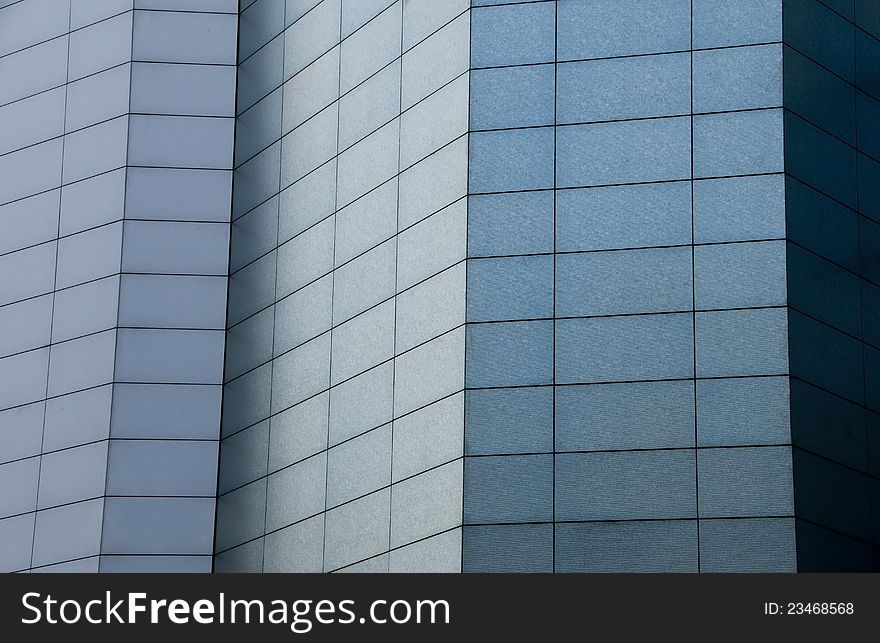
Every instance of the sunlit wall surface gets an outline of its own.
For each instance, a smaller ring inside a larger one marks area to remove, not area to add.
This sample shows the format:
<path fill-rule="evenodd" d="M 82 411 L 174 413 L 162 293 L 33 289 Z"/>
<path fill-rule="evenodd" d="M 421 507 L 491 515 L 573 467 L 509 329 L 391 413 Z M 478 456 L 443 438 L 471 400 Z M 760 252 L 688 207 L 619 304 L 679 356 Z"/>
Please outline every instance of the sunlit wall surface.
<path fill-rule="evenodd" d="M 216 571 L 460 571 L 461 549 L 467 162 L 469 17 L 467 2 L 330 0 L 306 1 L 259 0 L 242 3 L 228 332 L 216 543 Z"/>
<path fill-rule="evenodd" d="M 211 571 L 226 291 L 235 71 L 236 2 L 137 0 L 7 0 L 0 2 L 0 490 L 0 571 Z"/>

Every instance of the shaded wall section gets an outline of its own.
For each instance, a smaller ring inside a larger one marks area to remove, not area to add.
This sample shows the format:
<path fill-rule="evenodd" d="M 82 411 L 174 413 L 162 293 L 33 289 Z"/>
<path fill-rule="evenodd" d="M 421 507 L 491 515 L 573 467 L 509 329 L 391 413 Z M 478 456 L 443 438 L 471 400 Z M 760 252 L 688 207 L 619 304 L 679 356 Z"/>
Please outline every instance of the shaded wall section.
<path fill-rule="evenodd" d="M 784 3 L 784 30 L 786 178 L 786 213 L 788 233 L 788 280 L 791 368 L 792 434 L 799 571 L 863 571 L 880 569 L 880 488 L 878 463 L 880 428 L 880 272 L 880 211 L 877 198 L 880 175 L 880 150 L 877 135 L 880 124 L 880 8 L 872 2 L 823 2 L 809 1 Z"/>

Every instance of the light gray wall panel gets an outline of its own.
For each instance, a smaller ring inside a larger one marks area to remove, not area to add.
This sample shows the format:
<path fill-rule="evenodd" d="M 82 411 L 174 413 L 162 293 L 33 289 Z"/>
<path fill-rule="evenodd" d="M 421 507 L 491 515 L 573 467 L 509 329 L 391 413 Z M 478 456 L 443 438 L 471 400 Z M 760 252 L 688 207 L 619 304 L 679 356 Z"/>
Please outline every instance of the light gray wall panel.
<path fill-rule="evenodd" d="M 41 511 L 36 514 L 32 562 L 33 566 L 45 565 L 82 558 L 95 555 L 100 552 L 104 499 L 97 499 Z"/>
<path fill-rule="evenodd" d="M 154 168 L 130 168 L 128 172 L 127 195 L 125 213 L 128 218 L 193 221 L 230 221 L 229 205 L 232 179 L 231 172 L 221 171 Z"/>
<path fill-rule="evenodd" d="M 40 402 L 17 407 L 0 412 L 0 462 L 7 462 L 24 458 L 39 454 L 41 447 L 43 415 L 44 404 Z"/>
<path fill-rule="evenodd" d="M 275 0 L 242 4 L 233 224 L 224 415 L 216 562 L 224 570 L 388 572 L 393 564 L 406 571 L 451 571 L 460 567 L 460 554 L 452 555 L 461 518 L 461 465 L 442 467 L 462 456 L 464 361 L 465 276 L 467 232 L 468 23 L 467 2 L 414 3 L 409 0 L 290 0 L 281 12 Z M 426 537 L 426 545 L 406 550 L 395 563 L 394 549 Z M 268 514 L 255 506 L 267 492 Z M 407 499 L 391 512 L 394 497 Z"/>
<path fill-rule="evenodd" d="M 219 385 L 203 386 L 173 384 L 169 385 L 155 384 L 116 384 L 114 388 L 112 433 L 114 437 L 127 438 L 157 438 L 210 439 L 216 436 L 220 418 L 220 407 L 221 391 Z"/>
<path fill-rule="evenodd" d="M 234 64 L 237 23 L 235 16 L 222 14 L 190 13 L 183 11 L 135 11 L 132 50 L 133 59 L 139 61 L 228 64 Z"/>
<path fill-rule="evenodd" d="M 45 397 L 46 391 L 46 375 L 48 367 L 49 350 L 45 348 L 0 359 L 0 377 L 6 384 L 0 394 L 0 410 L 36 401 Z"/>
<path fill-rule="evenodd" d="M 0 59 L 0 103 L 5 104 L 65 83 L 67 75 L 66 65 L 68 46 L 68 38 L 63 36 L 8 55 Z"/>
<path fill-rule="evenodd" d="M 114 357 L 116 345 L 116 330 L 110 330 L 78 338 L 54 345 L 51 351 L 48 384 L 48 396 L 56 396 L 109 383 L 114 380 Z"/>
<path fill-rule="evenodd" d="M 212 547 L 214 508 L 214 498 L 120 498 L 105 499 L 105 517 L 102 544 L 102 551 L 111 554 L 120 554 L 134 551 L 153 554 L 169 553 L 186 554 L 208 554 Z"/>
<path fill-rule="evenodd" d="M 45 421 L 43 432 L 43 451 L 52 451 L 107 439 L 110 431 L 110 419 L 113 389 L 111 384 L 53 398 L 46 402 Z"/>
<path fill-rule="evenodd" d="M 119 14 L 133 8 L 133 0 L 71 0 L 70 5 L 70 29 L 76 29 Z"/>
<path fill-rule="evenodd" d="M 66 34 L 68 30 L 70 11 L 70 3 L 50 0 L 32 0 L 28 2 L 20 2 L 3 8 L 0 12 L 0 43 L 0 55 L 5 55 L 35 44 Z"/>
<path fill-rule="evenodd" d="M 235 71 L 233 67 L 210 65 L 187 65 L 144 63 L 133 63 L 131 71 L 131 108 L 133 112 L 152 114 L 222 116 L 234 116 L 234 105 Z"/>
<path fill-rule="evenodd" d="M 0 307 L 0 358 L 27 351 L 49 345 L 52 321 L 52 295 L 46 295 L 24 300 L 18 303 Z"/>
<path fill-rule="evenodd" d="M 123 227 L 121 222 L 91 229 L 59 240 L 57 254 L 57 271 L 55 284 L 57 288 L 65 288 L 118 273 L 120 269 Z"/>
<path fill-rule="evenodd" d="M 52 338 L 55 343 L 116 327 L 117 319 L 119 284 L 119 276 L 111 276 L 56 292 L 54 304 Z"/>
<path fill-rule="evenodd" d="M 106 475 L 107 451 L 107 441 L 80 446 L 42 455 L 41 459 L 39 492 L 37 506 L 37 510 L 96 498 L 104 495 Z"/>
<path fill-rule="evenodd" d="M 65 127 L 68 132 L 90 126 L 105 120 L 126 114 L 129 110 L 129 102 L 131 70 L 130 65 L 120 65 L 84 78 L 72 83 L 67 86 Z"/>
<path fill-rule="evenodd" d="M 15 474 L 17 493 L 5 496 L 22 518 L 2 522 L 3 569 L 57 572 L 98 571 L 102 551 L 117 554 L 102 565 L 108 570 L 210 571 L 221 395 L 231 189 L 237 3 L 112 0 L 27 0 L 0 3 L 0 250 L 0 465 L 4 479 Z M 148 502 L 120 499 L 104 525 L 104 499 L 107 494 L 156 495 Z M 192 508 L 174 499 L 179 496 L 203 496 Z M 127 164 L 163 165 L 169 168 L 131 167 Z"/>
<path fill-rule="evenodd" d="M 59 231 L 62 237 L 117 221 L 122 219 L 125 207 L 126 169 L 120 169 L 112 171 L 64 186 L 61 192 L 61 219 Z"/>
<path fill-rule="evenodd" d="M 68 79 L 72 81 L 131 60 L 132 13 L 128 12 L 73 32 L 70 37 L 70 44 L 68 70 Z"/>
<path fill-rule="evenodd" d="M 54 239 L 57 233 L 60 190 L 55 189 L 41 194 L 19 200 L 0 207 L 0 223 L 3 227 L 4 233 L 3 237 L 0 241 L 0 255 Z"/>

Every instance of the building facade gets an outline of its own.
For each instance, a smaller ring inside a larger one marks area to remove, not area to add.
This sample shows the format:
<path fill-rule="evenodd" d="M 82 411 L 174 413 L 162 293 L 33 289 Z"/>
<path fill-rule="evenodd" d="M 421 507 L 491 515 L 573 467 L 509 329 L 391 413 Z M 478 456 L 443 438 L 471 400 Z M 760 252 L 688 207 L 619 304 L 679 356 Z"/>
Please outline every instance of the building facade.
<path fill-rule="evenodd" d="M 235 91 L 236 3 L 147 0 L 28 0 L 0 3 L 0 330 L 0 567 L 6 571 L 211 571 L 225 319 Z"/>
<path fill-rule="evenodd" d="M 5 493 L 0 528 L 4 570 L 203 570 L 223 572 L 630 572 L 868 571 L 880 568 L 880 100 L 880 9 L 868 0 L 253 0 L 214 2 L 23 0 L 0 7 L 0 177 L 0 265 L 0 475 Z M 55 541 L 60 525 L 93 526 L 79 550 Z M 87 84 L 116 72 L 119 95 Z M 109 42 L 120 43 L 118 60 L 105 58 Z M 79 246 L 94 233 L 119 236 Z"/>

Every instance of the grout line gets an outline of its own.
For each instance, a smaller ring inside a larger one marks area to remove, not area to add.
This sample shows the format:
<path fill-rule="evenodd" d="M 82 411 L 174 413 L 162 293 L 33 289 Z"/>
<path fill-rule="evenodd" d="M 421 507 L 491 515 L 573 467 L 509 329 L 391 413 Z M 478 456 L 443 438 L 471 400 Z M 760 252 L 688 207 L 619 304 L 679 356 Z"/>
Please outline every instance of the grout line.
<path fill-rule="evenodd" d="M 132 112 L 129 104 L 126 112 L 115 114 L 94 122 L 72 129 L 67 129 L 66 122 L 62 125 L 62 132 L 0 153 L 0 159 L 44 145 L 52 142 L 102 126 L 107 125 L 116 120 L 126 119 L 129 124 L 132 116 L 145 117 L 159 119 L 200 119 L 233 121 L 233 117 L 221 115 L 208 115 L 164 113 Z M 131 65 L 128 72 L 131 78 Z M 133 81 L 129 80 L 129 88 Z M 67 83 L 65 88 L 72 83 Z"/>
<path fill-rule="evenodd" d="M 463 345 L 462 378 L 463 385 L 467 386 L 468 340 L 468 281 L 470 273 L 471 257 L 470 207 L 471 201 L 469 193 L 470 175 L 470 162 L 471 156 L 468 150 L 465 159 L 465 232 L 464 287 L 463 297 L 465 323 L 462 341 Z M 467 484 L 467 463 L 468 427 L 467 413 L 470 397 L 463 391 L 462 396 L 462 435 L 461 439 L 462 473 L 461 508 L 459 514 L 459 525 L 463 525 L 465 520 L 465 499 Z M 473 56 L 472 46 L 473 20 L 473 10 L 469 6 L 468 13 L 468 64 L 468 106 L 467 121 L 469 130 L 471 125 L 471 113 L 473 78 L 471 71 Z M 465 540 L 466 536 L 462 528 L 461 541 L 459 551 L 459 571 L 463 570 L 464 560 Z M 469 151 L 470 141 L 469 131 L 464 143 Z"/>
<path fill-rule="evenodd" d="M 556 574 L 556 495 L 557 473 L 556 469 L 557 455 L 556 424 L 557 389 L 556 385 L 557 371 L 557 304 L 558 294 L 557 271 L 558 258 L 557 251 L 557 194 L 558 148 L 558 80 L 559 19 L 558 2 L 554 2 L 554 48 L 553 121 L 554 125 L 553 136 L 553 256 L 552 291 L 553 295 L 552 310 L 553 323 L 552 336 L 552 404 L 551 413 L 552 435 L 552 448 L 553 454 L 552 467 L 551 515 L 553 523 L 551 530 L 551 571 Z"/>
<path fill-rule="evenodd" d="M 93 77 L 106 72 L 115 70 L 123 66 L 131 64 L 131 61 L 125 61 L 123 62 L 114 64 L 98 71 L 88 74 L 68 83 L 66 82 L 53 86 L 48 87 L 24 96 L 10 100 L 4 103 L 0 104 L 0 109 L 4 108 L 11 105 L 63 88 L 68 84 L 75 84 L 79 82 Z"/>
<path fill-rule="evenodd" d="M 52 337 L 54 333 L 54 317 L 56 297 L 54 291 L 57 286 L 58 278 L 58 253 L 61 224 L 61 199 L 59 194 L 57 213 L 58 217 L 56 227 L 52 302 L 50 310 L 50 343 L 48 350 L 46 364 L 46 373 L 43 406 L 43 416 L 41 430 L 40 455 L 38 460 L 37 481 L 37 487 L 35 497 L 35 513 L 40 507 L 40 491 L 42 476 L 43 453 L 45 445 L 46 419 L 49 395 L 49 388 L 52 363 Z M 30 565 L 33 568 L 36 537 L 37 522 L 35 517 L 34 521 L 31 548 Z M 69 81 L 70 47 L 70 38 L 68 33 L 67 44 L 66 77 Z M 65 138 L 61 138 L 61 175 L 59 179 L 63 184 L 63 163 Z M 66 123 L 67 113 L 68 83 L 65 83 L 64 122 Z M 70 28 L 71 1 L 68 0 L 68 32 Z"/>
<path fill-rule="evenodd" d="M 334 162 L 334 198 L 333 219 L 332 268 L 329 273 L 331 281 L 331 316 L 329 334 L 328 361 L 328 392 L 332 387 L 332 370 L 333 320 L 335 312 L 336 260 L 337 247 L 336 242 L 339 205 L 339 165 L 338 161 L 339 151 L 340 113 L 338 103 L 342 90 L 341 80 L 342 76 L 342 57 L 341 50 L 338 59 L 337 75 L 336 122 L 336 156 Z M 322 531 L 322 571 L 326 573 L 326 533 L 327 529 L 326 520 L 328 509 L 327 501 L 329 490 L 329 450 L 331 442 L 330 430 L 331 424 L 331 396 L 327 394 L 327 428 L 324 482 L 324 508 L 321 514 L 323 518 Z M 339 42 L 341 47 L 343 29 L 342 12 L 340 7 L 339 28 Z"/>
<path fill-rule="evenodd" d="M 101 535 L 98 554 L 103 554 L 104 544 L 104 534 L 106 522 L 106 498 L 109 481 L 110 451 L 111 442 L 109 438 L 112 434 L 113 420 L 114 414 L 112 400 L 115 397 L 118 359 L 120 306 L 123 280 L 121 276 L 123 268 L 124 251 L 125 213 L 127 203 L 128 191 L 127 168 L 124 176 L 122 210 L 121 215 L 122 221 L 119 238 L 119 270 L 120 274 L 117 284 L 115 323 L 117 327 L 114 331 L 113 370 L 110 386 L 111 394 L 111 411 L 108 421 L 108 441 L 105 462 L 103 493 L 105 497 L 101 520 Z M 127 166 L 130 155 L 131 110 L 132 94 L 133 65 L 128 65 L 128 89 L 127 113 L 125 117 L 126 136 L 125 145 L 125 161 Z M 132 16 L 129 38 L 129 59 L 133 58 L 134 38 L 134 12 Z M 100 572 L 102 559 L 98 558 L 98 571 Z"/>
<path fill-rule="evenodd" d="M 268 486 L 271 455 L 272 422 L 270 418 L 267 424 L 266 455 L 263 508 L 263 520 L 261 530 L 260 572 L 265 573 L 266 557 L 265 533 L 268 522 L 269 500 L 269 490 Z M 277 325 L 278 261 L 277 263 L 277 252 L 274 256 L 275 264 L 272 299 L 272 336 L 270 358 L 267 363 L 271 365 L 269 371 L 269 409 L 270 415 L 274 400 L 275 378 L 275 366 L 274 362 L 276 329 Z M 281 223 L 281 216 L 280 199 L 276 199 L 274 206 L 276 218 L 274 245 L 277 249 Z M 284 91 L 280 96 L 281 108 L 278 116 L 279 126 L 283 124 L 284 104 Z M 279 193 L 282 180 L 282 166 L 280 162 L 277 169 L 277 186 Z M 286 53 L 286 38 L 282 38 L 281 42 L 282 52 L 281 60 L 283 77 L 283 64 Z M 232 259 L 232 236 L 230 230 L 230 267 Z M 240 38 L 236 49 L 238 53 L 241 42 Z M 233 167 L 235 164 L 235 148 L 233 154 Z M 235 118 L 237 124 L 240 115 Z M 219 485 L 216 491 L 219 497 Z M 225 369 L 223 379 L 226 379 Z M 286 0 L 284 4 L 286 14 Z"/>
<path fill-rule="evenodd" d="M 704 117 L 734 114 L 743 114 L 756 112 L 781 111 L 785 108 L 780 104 L 709 111 L 679 111 L 674 113 L 664 114 L 629 116 L 613 118 L 574 120 L 562 122 L 495 127 L 473 128 L 470 132 L 482 134 L 505 132 L 516 132 L 526 130 L 548 129 L 552 127 L 563 128 L 568 128 L 604 125 L 612 125 L 621 123 L 639 123 L 647 121 L 659 121 L 676 119 L 681 120 L 687 119 L 692 116 Z"/>
<path fill-rule="evenodd" d="M 221 469 L 223 445 L 224 402 L 226 398 L 226 386 L 220 384 L 219 414 L 217 430 L 217 448 L 213 526 L 210 556 L 211 566 L 211 574 L 216 573 L 216 560 L 217 538 L 219 523 L 219 493 L 222 469 Z M 227 268 L 225 278 L 225 308 L 223 320 L 226 327 L 229 316 L 230 302 L 230 269 L 232 262 L 233 221 L 232 216 L 235 173 L 230 169 L 230 190 L 228 204 L 229 218 L 225 223 L 228 227 L 227 250 Z M 225 375 L 228 359 L 228 332 L 224 328 L 223 357 L 221 372 L 221 380 L 225 379 Z M 233 113 L 237 113 L 239 71 L 237 65 L 234 80 L 234 97 Z M 240 12 L 237 12 L 236 37 L 235 47 L 236 57 L 239 48 L 240 36 Z M 232 154 L 233 162 L 238 134 L 238 128 L 233 126 Z"/>
<path fill-rule="evenodd" d="M 690 0 L 689 7 L 690 73 L 690 135 L 691 211 L 691 281 L 693 317 L 692 321 L 693 393 L 694 404 L 693 408 L 694 418 L 694 468 L 696 532 L 696 551 L 697 573 L 701 571 L 700 525 L 699 514 L 699 461 L 698 457 L 699 435 L 698 422 L 699 424 L 697 381 L 697 346 L 696 263 L 696 251 L 695 240 L 696 236 L 695 219 L 694 177 L 695 173 L 694 107 L 695 84 L 694 69 L 693 34 L 693 0 Z"/>
<path fill-rule="evenodd" d="M 172 171 L 176 170 L 181 171 L 212 172 L 231 172 L 231 168 L 217 167 L 196 167 L 145 165 L 128 164 L 114 167 L 80 178 L 67 182 L 63 182 L 60 186 L 56 186 L 19 197 L 0 203 L 0 207 L 5 206 L 22 201 L 60 189 L 81 183 L 121 170 L 128 170 L 132 169 L 139 170 L 145 169 L 150 170 Z M 175 219 L 147 219 L 153 221 L 175 221 Z M 205 222 L 219 222 L 214 220 Z"/>
<path fill-rule="evenodd" d="M 725 45 L 692 49 L 667 50 L 628 54 L 580 58 L 572 58 L 556 61 L 561 65 L 565 65 L 622 60 L 661 56 L 669 56 L 689 54 L 693 51 L 700 52 L 708 52 L 751 47 L 760 47 L 784 44 L 782 40 L 772 40 L 770 41 L 759 41 L 745 44 Z M 479 66 L 471 67 L 475 71 L 502 69 L 516 67 L 530 67 L 551 64 L 551 61 L 542 61 L 538 62 L 532 62 Z"/>
<path fill-rule="evenodd" d="M 43 453 L 35 453 L 25 456 L 0 461 L 0 466 L 21 462 L 39 457 L 42 455 L 52 455 L 87 446 L 91 446 L 112 440 L 115 442 L 172 442 L 203 443 L 216 442 L 216 440 L 209 438 L 188 438 L 184 437 L 176 438 L 147 436 L 137 437 L 120 437 L 114 436 L 112 437 L 100 438 L 44 451 Z M 102 386 L 109 386 L 108 383 Z"/>
<path fill-rule="evenodd" d="M 404 25 L 403 2 L 397 2 L 400 12 L 400 36 L 401 64 L 399 69 L 398 86 L 398 114 L 396 118 L 398 123 L 396 189 L 395 220 L 395 234 L 394 238 L 395 248 L 393 323 L 393 330 L 391 372 L 391 405 L 390 438 L 389 489 L 388 525 L 388 551 L 392 551 L 393 508 L 394 486 L 394 419 L 397 361 L 397 345 L 399 270 L 400 198 L 400 183 L 402 148 L 402 128 L 403 112 L 402 105 L 403 69 L 402 60 L 404 41 Z M 388 560 L 388 570 L 390 573 L 390 554 Z"/>

